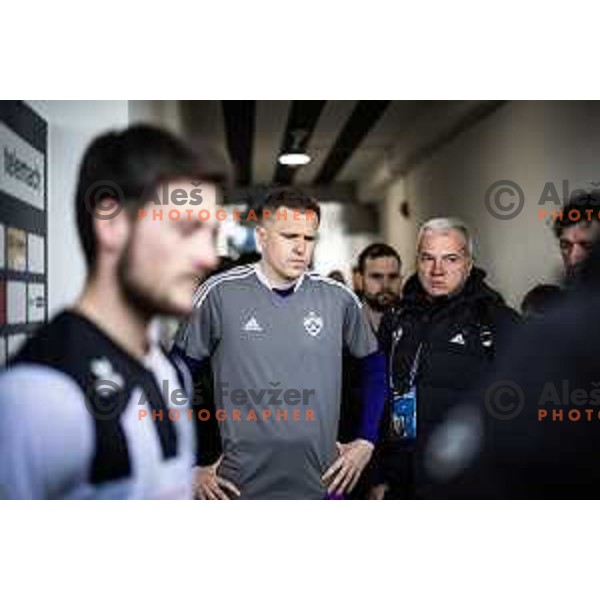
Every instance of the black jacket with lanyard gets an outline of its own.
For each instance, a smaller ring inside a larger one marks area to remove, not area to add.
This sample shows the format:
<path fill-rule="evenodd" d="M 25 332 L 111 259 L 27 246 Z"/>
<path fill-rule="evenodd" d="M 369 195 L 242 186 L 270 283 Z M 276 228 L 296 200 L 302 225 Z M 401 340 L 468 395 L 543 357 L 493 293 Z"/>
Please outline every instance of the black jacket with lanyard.
<path fill-rule="evenodd" d="M 379 331 L 380 344 L 388 359 L 390 394 L 379 445 L 374 460 L 375 482 L 386 482 L 391 488 L 390 497 L 427 497 L 428 478 L 423 463 L 422 449 L 433 429 L 442 422 L 450 409 L 478 393 L 483 380 L 489 371 L 499 347 L 503 345 L 520 317 L 505 304 L 501 296 L 484 282 L 485 272 L 474 267 L 461 291 L 457 295 L 431 299 L 427 295 L 415 274 L 407 281 L 400 307 L 384 316 Z M 412 387 L 416 397 L 416 436 L 407 435 L 402 426 L 398 427 L 394 401 L 409 394 Z"/>

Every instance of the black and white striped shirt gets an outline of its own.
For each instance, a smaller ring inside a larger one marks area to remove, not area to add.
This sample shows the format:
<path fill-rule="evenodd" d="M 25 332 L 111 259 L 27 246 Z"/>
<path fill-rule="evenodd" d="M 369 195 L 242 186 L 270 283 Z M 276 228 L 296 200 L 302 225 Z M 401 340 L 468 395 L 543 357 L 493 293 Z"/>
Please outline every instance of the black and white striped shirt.
<path fill-rule="evenodd" d="M 148 498 L 190 498 L 192 494 L 192 470 L 195 446 L 192 422 L 185 418 L 169 419 L 169 409 L 186 410 L 188 401 L 182 390 L 180 373 L 156 345 L 142 361 L 138 361 L 110 339 L 89 320 L 73 312 L 66 311 L 60 314 L 27 343 L 10 368 L 0 376 L 0 497 L 17 498 L 137 499 Z"/>

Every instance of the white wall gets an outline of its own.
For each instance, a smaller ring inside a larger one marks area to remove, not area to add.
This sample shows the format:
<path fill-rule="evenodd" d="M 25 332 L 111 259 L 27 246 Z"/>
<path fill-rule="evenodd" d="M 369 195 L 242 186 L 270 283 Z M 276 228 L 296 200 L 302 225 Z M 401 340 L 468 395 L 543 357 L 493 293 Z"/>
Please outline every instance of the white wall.
<path fill-rule="evenodd" d="M 403 181 L 392 186 L 385 201 L 386 239 L 395 245 L 410 262 L 414 262 L 414 242 L 418 226 L 429 217 L 454 215 L 461 217 L 472 226 L 477 237 L 476 249 L 478 263 L 488 271 L 492 285 L 496 286 L 513 306 L 517 306 L 528 289 L 537 283 L 557 281 L 561 274 L 561 263 L 557 245 L 548 223 L 538 220 L 538 203 L 546 181 L 553 181 L 561 193 L 561 181 L 566 178 L 573 184 L 586 180 L 600 181 L 600 104 L 588 102 L 532 102 L 510 102 L 462 134 L 406 175 Z M 517 182 L 524 192 L 525 205 L 520 215 L 511 220 L 497 220 L 486 209 L 484 199 L 487 188 L 497 180 L 511 180 Z M 397 212 L 399 199 L 406 196 L 412 206 L 411 222 L 404 222 Z"/>
<path fill-rule="evenodd" d="M 416 221 L 413 214 L 406 218 L 400 214 L 400 205 L 407 200 L 406 188 L 404 179 L 398 179 L 388 188 L 383 207 L 382 223 L 384 240 L 398 251 L 402 261 L 402 276 L 404 280 L 414 271 L 415 240 L 417 231 Z"/>
<path fill-rule="evenodd" d="M 344 218 L 345 204 L 333 202 L 322 202 L 321 207 L 321 222 L 319 227 L 318 242 L 315 250 L 314 263 L 314 269 L 323 275 L 327 275 L 333 270 L 339 270 L 344 274 L 347 283 L 351 285 L 352 277 L 351 269 L 359 254 L 366 246 L 375 241 L 375 237 L 368 233 L 349 233 Z"/>
<path fill-rule="evenodd" d="M 181 134 L 181 122 L 178 101 L 152 101 L 145 100 L 141 101 L 128 101 L 128 118 L 130 124 L 142 123 L 153 124 L 167 129 L 177 135 Z"/>

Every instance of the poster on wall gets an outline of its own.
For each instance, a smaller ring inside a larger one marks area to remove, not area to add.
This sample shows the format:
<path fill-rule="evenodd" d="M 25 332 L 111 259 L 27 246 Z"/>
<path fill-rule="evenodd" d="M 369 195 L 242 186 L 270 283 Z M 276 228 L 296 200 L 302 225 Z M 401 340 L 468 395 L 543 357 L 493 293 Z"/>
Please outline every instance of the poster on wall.
<path fill-rule="evenodd" d="M 47 273 L 47 122 L 23 101 L 0 101 L 0 347 L 0 362 L 16 352 L 20 346 L 48 317 L 46 297 L 48 288 Z"/>
<path fill-rule="evenodd" d="M 45 270 L 45 257 L 44 238 L 34 234 L 28 234 L 28 241 L 27 251 L 28 263 L 28 272 L 39 274 L 44 274 Z"/>
<path fill-rule="evenodd" d="M 20 229 L 9 227 L 8 229 L 7 242 L 7 269 L 22 272 L 26 271 L 27 264 L 26 263 L 26 232 Z"/>
<path fill-rule="evenodd" d="M 42 322 L 44 318 L 46 302 L 45 299 L 45 288 L 44 284 L 39 284 L 28 284 L 28 314 L 27 321 L 33 323 Z"/>
<path fill-rule="evenodd" d="M 15 325 L 26 323 L 27 296 L 26 295 L 26 283 L 22 281 L 17 281 L 9 279 L 6 284 L 7 292 L 6 310 L 7 316 L 7 323 Z"/>
<path fill-rule="evenodd" d="M 41 152 L 31 144 L 35 140 L 27 139 L 32 126 L 41 127 L 41 118 L 22 102 L 15 102 L 3 101 L 6 110 L 9 114 L 8 122 L 0 120 L 0 141 L 2 148 L 0 159 L 2 166 L 0 170 L 0 187 L 6 194 L 44 212 L 46 207 L 45 190 L 45 158 L 46 148 Z M 30 119 L 30 123 L 23 122 L 26 118 Z"/>

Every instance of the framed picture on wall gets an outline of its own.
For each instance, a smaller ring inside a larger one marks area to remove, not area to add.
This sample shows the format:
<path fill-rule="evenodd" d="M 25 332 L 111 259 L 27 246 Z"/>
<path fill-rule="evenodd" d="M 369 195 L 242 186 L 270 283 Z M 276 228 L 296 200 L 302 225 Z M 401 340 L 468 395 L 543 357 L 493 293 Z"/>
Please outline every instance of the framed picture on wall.
<path fill-rule="evenodd" d="M 5 357 L 13 353 L 27 337 L 48 318 L 46 297 L 47 289 L 47 122 L 22 101 L 0 101 L 0 338 L 3 342 Z"/>
<path fill-rule="evenodd" d="M 7 231 L 7 269 L 20 272 L 25 272 L 27 269 L 27 235 L 24 230 L 11 227 L 9 227 Z"/>

